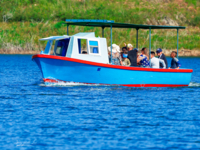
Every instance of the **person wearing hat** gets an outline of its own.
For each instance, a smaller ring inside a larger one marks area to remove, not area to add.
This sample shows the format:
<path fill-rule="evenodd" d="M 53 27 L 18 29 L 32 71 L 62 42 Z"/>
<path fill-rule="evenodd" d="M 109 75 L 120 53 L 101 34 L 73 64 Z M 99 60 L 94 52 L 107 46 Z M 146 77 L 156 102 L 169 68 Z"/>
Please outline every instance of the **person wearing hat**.
<path fill-rule="evenodd" d="M 120 47 L 118 45 L 114 44 L 112 44 L 112 63 L 111 60 L 111 49 L 109 46 L 108 49 L 109 61 L 111 64 L 118 65 L 123 65 L 122 60 L 120 53 Z"/>
<path fill-rule="evenodd" d="M 128 52 L 128 57 L 126 57 L 130 60 L 131 64 L 130 66 L 135 66 L 136 68 L 137 64 L 137 55 L 138 49 L 136 48 L 133 49 L 133 48 L 132 44 L 128 44 L 127 46 Z"/>
<path fill-rule="evenodd" d="M 160 48 L 159 47 L 156 51 L 157 54 L 159 59 L 160 59 L 164 60 L 166 67 L 167 68 L 168 68 L 168 64 L 167 60 L 165 56 L 162 52 L 162 49 Z M 160 68 L 164 68 L 163 64 L 161 62 L 160 64 Z"/>

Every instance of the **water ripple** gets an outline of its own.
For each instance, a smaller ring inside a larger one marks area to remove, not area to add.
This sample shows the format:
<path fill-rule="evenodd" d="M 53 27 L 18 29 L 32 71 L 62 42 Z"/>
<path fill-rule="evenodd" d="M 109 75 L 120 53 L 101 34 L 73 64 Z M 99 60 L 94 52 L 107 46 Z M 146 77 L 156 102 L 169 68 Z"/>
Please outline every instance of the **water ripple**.
<path fill-rule="evenodd" d="M 192 77 L 189 87 L 169 88 L 137 88 L 117 86 L 111 86 L 91 85 L 68 83 L 61 83 L 49 85 L 45 85 L 42 81 L 42 76 L 37 66 L 31 60 L 31 55 L 0 55 L 0 60 L 4 63 L 0 63 L 0 85 L 1 89 L 0 96 L 0 121 L 0 145 L 1 149 L 97 149 L 199 149 L 200 145 L 200 137 L 199 133 L 200 129 L 200 58 L 180 58 L 182 65 L 187 68 L 191 67 L 194 71 Z"/>

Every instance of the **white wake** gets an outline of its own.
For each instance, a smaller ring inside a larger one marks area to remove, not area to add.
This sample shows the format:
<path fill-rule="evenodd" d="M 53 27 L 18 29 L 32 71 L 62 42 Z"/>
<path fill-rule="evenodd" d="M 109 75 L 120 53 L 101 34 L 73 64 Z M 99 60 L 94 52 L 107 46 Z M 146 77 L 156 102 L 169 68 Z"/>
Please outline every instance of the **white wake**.
<path fill-rule="evenodd" d="M 190 82 L 189 87 L 200 87 L 200 83 Z"/>
<path fill-rule="evenodd" d="M 79 83 L 75 82 L 77 83 L 73 82 L 66 82 L 58 81 L 60 82 L 52 83 L 54 82 L 49 82 L 41 83 L 40 86 L 48 86 L 46 87 L 50 86 L 48 87 L 60 86 L 65 87 L 80 86 L 118 86 L 116 85 L 107 85 L 97 84 L 93 84 Z M 200 87 L 200 83 L 190 82 L 189 87 Z"/>
<path fill-rule="evenodd" d="M 73 86 L 106 86 L 104 85 L 96 84 L 92 84 L 80 83 L 70 82 L 66 82 L 58 81 L 60 82 L 53 83 L 49 82 L 41 83 L 40 86 L 51 86 L 49 87 L 54 86 L 61 86 L 65 87 L 66 85 L 66 87 L 70 86 L 68 87 Z"/>

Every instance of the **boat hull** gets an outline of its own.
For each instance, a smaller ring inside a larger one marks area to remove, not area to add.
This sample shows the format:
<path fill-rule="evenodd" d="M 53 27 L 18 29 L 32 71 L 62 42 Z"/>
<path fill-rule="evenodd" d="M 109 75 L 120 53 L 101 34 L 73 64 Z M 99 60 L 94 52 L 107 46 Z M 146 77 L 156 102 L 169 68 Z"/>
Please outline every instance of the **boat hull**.
<path fill-rule="evenodd" d="M 113 85 L 117 85 L 135 87 L 171 87 L 188 86 L 190 82 L 193 69 L 157 69 L 149 68 L 129 67 L 113 65 L 100 63 L 91 62 L 78 59 L 56 56 L 40 54 L 33 56 L 33 60 L 37 63 L 41 71 L 45 82 L 57 82 L 61 81 L 68 82 L 83 83 L 90 84 Z"/>

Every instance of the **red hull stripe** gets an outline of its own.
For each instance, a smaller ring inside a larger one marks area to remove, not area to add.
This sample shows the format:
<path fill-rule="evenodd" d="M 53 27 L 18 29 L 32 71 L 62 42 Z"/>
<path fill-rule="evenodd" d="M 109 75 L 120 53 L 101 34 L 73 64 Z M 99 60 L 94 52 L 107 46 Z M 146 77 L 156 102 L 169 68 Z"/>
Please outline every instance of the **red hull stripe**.
<path fill-rule="evenodd" d="M 122 84 L 118 85 L 119 86 L 135 87 L 176 87 L 189 86 L 187 85 L 179 85 L 165 84 Z M 53 83 L 65 82 L 66 84 L 66 81 L 57 80 L 51 79 L 44 79 L 43 78 L 44 82 Z M 93 83 L 81 83 L 83 84 L 96 85 Z M 110 85 L 108 84 L 98 84 L 101 85 Z M 117 86 L 117 84 L 113 84 L 111 85 L 116 85 Z M 80 83 L 78 82 L 73 82 L 76 83 Z"/>
<path fill-rule="evenodd" d="M 191 69 L 162 69 L 148 68 L 132 67 L 123 66 L 107 64 L 94 62 L 83 60 L 72 58 L 59 56 L 51 55 L 39 54 L 37 54 L 32 56 L 32 59 L 36 58 L 40 58 L 55 59 L 67 61 L 70 61 L 80 63 L 96 66 L 101 67 L 111 68 L 118 69 L 129 70 L 140 71 L 144 71 L 161 72 L 165 72 L 182 73 L 191 73 L 194 71 Z"/>

